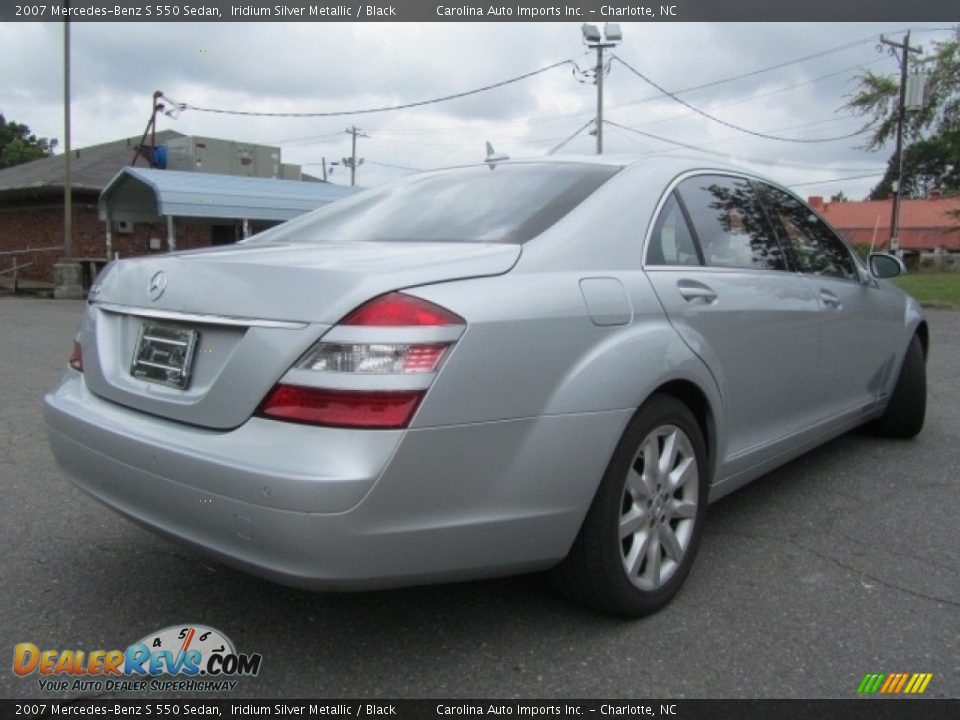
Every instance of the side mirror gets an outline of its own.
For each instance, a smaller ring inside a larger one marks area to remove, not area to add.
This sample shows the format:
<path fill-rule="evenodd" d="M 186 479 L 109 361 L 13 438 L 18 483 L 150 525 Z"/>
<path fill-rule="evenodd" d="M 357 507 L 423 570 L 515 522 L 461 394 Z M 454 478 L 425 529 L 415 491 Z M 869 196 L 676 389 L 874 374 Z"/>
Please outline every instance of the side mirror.
<path fill-rule="evenodd" d="M 869 269 L 872 275 L 877 278 L 884 279 L 893 278 L 906 273 L 906 268 L 902 261 L 894 255 L 882 253 L 871 253 L 868 258 Z"/>

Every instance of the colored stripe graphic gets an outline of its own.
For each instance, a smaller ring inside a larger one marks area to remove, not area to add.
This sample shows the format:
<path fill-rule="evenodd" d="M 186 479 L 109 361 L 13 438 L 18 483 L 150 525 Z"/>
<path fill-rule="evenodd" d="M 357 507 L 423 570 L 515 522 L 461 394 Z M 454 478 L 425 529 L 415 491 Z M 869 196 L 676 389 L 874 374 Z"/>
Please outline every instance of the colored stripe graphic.
<path fill-rule="evenodd" d="M 933 677 L 932 673 L 895 673 L 891 674 L 877 673 L 866 673 L 857 688 L 857 694 L 872 694 L 876 693 L 885 694 L 923 694 Z"/>
<path fill-rule="evenodd" d="M 886 676 L 881 673 L 867 673 L 864 677 L 857 691 L 858 693 L 871 694 L 877 692 L 881 683 Z"/>

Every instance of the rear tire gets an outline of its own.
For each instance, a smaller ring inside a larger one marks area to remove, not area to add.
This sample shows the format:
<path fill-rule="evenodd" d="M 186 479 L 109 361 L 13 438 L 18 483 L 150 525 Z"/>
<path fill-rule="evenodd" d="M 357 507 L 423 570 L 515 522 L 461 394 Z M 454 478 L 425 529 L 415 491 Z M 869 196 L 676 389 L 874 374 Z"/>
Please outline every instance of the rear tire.
<path fill-rule="evenodd" d="M 920 432 L 924 424 L 926 403 L 926 379 L 924 351 L 918 336 L 914 335 L 907 349 L 896 385 L 883 414 L 870 427 L 871 431 L 882 437 L 895 438 L 913 438 Z"/>
<path fill-rule="evenodd" d="M 673 396 L 655 395 L 631 419 L 616 449 L 568 557 L 550 573 L 551 582 L 560 593 L 579 603 L 607 613 L 638 618 L 659 610 L 674 597 L 689 572 L 699 544 L 707 501 L 708 460 L 702 433 L 693 413 Z"/>

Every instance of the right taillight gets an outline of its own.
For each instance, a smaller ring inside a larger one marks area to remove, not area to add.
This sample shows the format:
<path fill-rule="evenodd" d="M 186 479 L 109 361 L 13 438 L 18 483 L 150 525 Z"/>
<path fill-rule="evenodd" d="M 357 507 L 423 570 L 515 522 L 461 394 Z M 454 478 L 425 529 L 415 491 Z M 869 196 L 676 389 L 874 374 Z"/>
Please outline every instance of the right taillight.
<path fill-rule="evenodd" d="M 83 372 L 82 348 L 79 342 L 75 340 L 73 344 L 72 350 L 68 361 L 71 368 L 79 372 Z"/>
<path fill-rule="evenodd" d="M 272 389 L 259 408 L 258 414 L 273 419 L 337 427 L 392 429 L 407 427 L 440 365 L 465 325 L 463 318 L 431 302 L 399 292 L 393 292 L 370 300 L 346 316 L 335 328 L 336 339 L 320 341 L 304 354 L 287 375 Z M 376 341 L 376 328 L 385 328 L 383 342 Z M 434 335 L 431 329 L 439 329 L 440 336 L 422 340 L 424 333 Z M 377 377 L 377 389 L 370 389 L 370 379 Z"/>

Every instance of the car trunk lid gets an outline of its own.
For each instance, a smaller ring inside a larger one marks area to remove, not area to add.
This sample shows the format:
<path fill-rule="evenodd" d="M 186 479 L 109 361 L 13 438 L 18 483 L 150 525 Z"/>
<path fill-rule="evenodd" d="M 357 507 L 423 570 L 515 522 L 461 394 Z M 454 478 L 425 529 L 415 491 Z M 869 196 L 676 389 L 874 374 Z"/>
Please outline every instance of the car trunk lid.
<path fill-rule="evenodd" d="M 307 244 L 252 243 L 226 248 L 126 260 L 114 264 L 92 292 L 92 306 L 82 333 L 84 375 L 92 392 L 121 404 L 170 419 L 213 429 L 234 428 L 247 420 L 273 385 L 312 344 L 350 311 L 371 298 L 389 291 L 446 281 L 501 274 L 514 266 L 522 250 L 517 244 L 372 242 Z"/>

